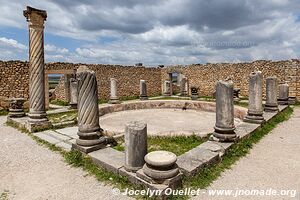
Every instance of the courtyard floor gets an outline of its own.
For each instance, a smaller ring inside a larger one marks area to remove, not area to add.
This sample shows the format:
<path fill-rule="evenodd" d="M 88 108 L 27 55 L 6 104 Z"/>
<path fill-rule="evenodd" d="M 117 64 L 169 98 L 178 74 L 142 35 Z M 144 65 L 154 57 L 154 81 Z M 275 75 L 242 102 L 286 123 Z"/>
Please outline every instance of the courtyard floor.
<path fill-rule="evenodd" d="M 112 195 L 113 186 L 106 186 L 95 179 L 79 168 L 74 168 L 66 164 L 61 156 L 38 144 L 28 136 L 20 132 L 13 128 L 5 126 L 6 117 L 0 117 L 0 195 L 5 194 L 8 199 L 100 199 L 108 200 L 111 199 L 129 199 L 129 197 L 121 195 L 117 196 Z M 247 189 L 254 189 L 297 190 L 298 194 L 295 198 L 288 196 L 239 196 L 234 199 L 299 199 L 300 185 L 300 136 L 299 132 L 300 128 L 300 108 L 294 110 L 294 113 L 290 120 L 281 124 L 254 146 L 250 153 L 235 164 L 232 169 L 224 172 L 208 189 L 220 189 L 224 190 Z M 194 198 L 197 199 L 233 199 L 233 196 L 209 196 L 206 189 L 202 195 Z"/>

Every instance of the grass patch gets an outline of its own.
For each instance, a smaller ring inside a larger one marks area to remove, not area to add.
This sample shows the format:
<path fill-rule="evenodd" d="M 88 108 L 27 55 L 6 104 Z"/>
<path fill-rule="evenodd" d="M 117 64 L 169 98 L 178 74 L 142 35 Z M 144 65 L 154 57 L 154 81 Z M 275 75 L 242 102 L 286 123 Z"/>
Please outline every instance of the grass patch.
<path fill-rule="evenodd" d="M 65 101 L 57 99 L 58 100 L 53 100 L 49 103 L 56 105 L 63 106 L 67 106 L 70 104 L 66 101 Z"/>
<path fill-rule="evenodd" d="M 65 112 L 52 114 L 48 114 L 48 118 L 51 123 L 56 123 L 69 121 L 73 121 L 77 119 L 77 111 L 68 111 L 70 112 Z"/>
<path fill-rule="evenodd" d="M 148 143 L 148 152 L 150 152 L 158 150 L 163 150 L 170 151 L 174 153 L 178 156 L 183 154 L 188 151 L 194 148 L 207 140 L 207 138 L 201 138 L 195 135 L 191 135 L 193 136 L 181 136 L 169 137 L 153 136 L 149 136 L 147 141 Z M 124 139 L 120 139 L 118 142 L 118 145 L 114 146 L 113 148 L 120 151 L 124 151 Z"/>
<path fill-rule="evenodd" d="M 7 113 L 9 113 L 7 109 L 4 109 L 0 110 L 0 116 L 4 116 L 9 114 Z"/>
<path fill-rule="evenodd" d="M 184 187 L 205 188 L 209 186 L 213 181 L 217 179 L 224 170 L 230 169 L 232 165 L 242 157 L 249 153 L 250 149 L 266 135 L 272 130 L 280 123 L 289 119 L 294 110 L 289 106 L 285 111 L 281 112 L 267 123 L 257 130 L 247 138 L 232 146 L 221 162 L 210 167 L 205 168 L 199 172 L 195 177 L 184 178 L 183 183 Z"/>
<path fill-rule="evenodd" d="M 237 101 L 238 102 L 234 102 L 234 106 L 235 105 L 243 107 L 248 108 L 248 103 L 247 102 L 243 102 Z"/>

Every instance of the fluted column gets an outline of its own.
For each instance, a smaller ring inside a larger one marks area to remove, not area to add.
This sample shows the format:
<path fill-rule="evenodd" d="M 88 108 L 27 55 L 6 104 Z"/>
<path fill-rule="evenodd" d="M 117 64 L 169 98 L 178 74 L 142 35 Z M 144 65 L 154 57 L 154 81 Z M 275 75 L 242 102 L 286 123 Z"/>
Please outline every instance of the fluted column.
<path fill-rule="evenodd" d="M 98 101 L 97 103 L 98 97 L 97 82 L 95 72 L 89 69 L 85 66 L 80 66 L 77 71 L 78 85 L 78 133 L 79 139 L 76 140 L 77 145 L 87 147 L 96 146 L 104 142 L 104 137 L 102 136 L 101 129 L 99 123 L 99 118 Z"/>
<path fill-rule="evenodd" d="M 47 122 L 48 121 L 45 109 L 45 100 L 44 67 L 44 22 L 47 17 L 47 13 L 43 10 L 39 10 L 31 7 L 27 7 L 27 9 L 23 11 L 23 13 L 29 23 L 29 92 L 30 108 L 29 112 L 30 122 L 37 123 Z"/>

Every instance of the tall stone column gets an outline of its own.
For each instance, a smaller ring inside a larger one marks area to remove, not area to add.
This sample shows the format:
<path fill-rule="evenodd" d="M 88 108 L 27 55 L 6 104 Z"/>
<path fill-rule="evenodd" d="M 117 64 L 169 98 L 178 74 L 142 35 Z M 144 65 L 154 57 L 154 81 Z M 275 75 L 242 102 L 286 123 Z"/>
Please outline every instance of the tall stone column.
<path fill-rule="evenodd" d="M 114 104 L 120 103 L 118 98 L 117 95 L 117 83 L 115 78 L 110 78 L 110 98 L 109 103 Z"/>
<path fill-rule="evenodd" d="M 279 85 L 279 89 L 278 104 L 281 105 L 288 105 L 289 95 L 289 86 L 287 82 L 284 83 Z"/>
<path fill-rule="evenodd" d="M 45 83 L 44 54 L 44 22 L 47 17 L 47 13 L 43 10 L 39 10 L 31 7 L 27 7 L 27 9 L 23 11 L 23 13 L 29 23 L 29 93 L 30 107 L 28 117 L 29 115 L 29 123 L 35 124 L 37 126 L 48 126 L 49 123 L 45 109 Z"/>
<path fill-rule="evenodd" d="M 169 81 L 164 81 L 163 90 L 163 95 L 166 96 L 171 96 L 171 82 Z"/>
<path fill-rule="evenodd" d="M 104 146 L 106 140 L 102 135 L 102 131 L 99 124 L 98 96 L 97 83 L 95 72 L 87 68 L 87 66 L 80 66 L 77 71 L 78 85 L 78 91 L 79 89 L 78 98 L 78 133 L 79 139 L 76 140 L 76 145 L 73 145 L 73 148 L 75 148 L 86 153 L 88 153 L 92 151 L 97 150 Z"/>
<path fill-rule="evenodd" d="M 73 109 L 77 109 L 78 97 L 78 83 L 76 79 L 75 78 L 71 78 L 70 81 L 70 105 Z"/>
<path fill-rule="evenodd" d="M 233 85 L 232 81 L 227 82 L 223 81 L 218 81 L 216 87 L 216 121 L 215 128 L 214 126 L 215 131 L 213 134 L 213 140 L 222 141 L 220 142 L 232 141 L 236 140 L 237 136 L 235 132 L 234 133 L 235 128 L 234 121 L 234 110 L 233 89 Z"/>
<path fill-rule="evenodd" d="M 144 80 L 140 80 L 140 100 L 147 100 L 148 98 L 147 94 L 147 90 L 146 81 Z"/>
<path fill-rule="evenodd" d="M 248 111 L 247 115 L 244 120 L 245 122 L 252 123 L 260 124 L 260 123 L 264 122 L 263 112 L 262 97 L 262 73 L 259 71 L 254 71 L 256 72 L 252 72 L 249 77 L 249 100 Z"/>
<path fill-rule="evenodd" d="M 187 79 L 188 78 L 184 77 L 181 79 L 180 86 L 180 96 L 187 96 L 187 85 L 186 87 L 187 83 Z"/>
<path fill-rule="evenodd" d="M 277 77 L 268 77 L 266 80 L 266 103 L 264 109 L 267 112 L 276 112 L 278 111 L 277 94 Z"/>

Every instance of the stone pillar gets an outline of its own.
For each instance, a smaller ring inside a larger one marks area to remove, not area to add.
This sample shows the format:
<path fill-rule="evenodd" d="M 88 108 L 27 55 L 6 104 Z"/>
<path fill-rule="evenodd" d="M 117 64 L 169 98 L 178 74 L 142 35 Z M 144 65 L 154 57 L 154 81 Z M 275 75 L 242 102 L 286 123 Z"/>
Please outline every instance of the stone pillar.
<path fill-rule="evenodd" d="M 184 76 L 181 80 L 180 85 L 180 96 L 187 96 L 187 85 L 186 87 L 187 82 L 187 78 L 185 77 Z"/>
<path fill-rule="evenodd" d="M 147 94 L 147 90 L 146 81 L 144 80 L 140 80 L 140 100 L 147 100 L 148 98 Z"/>
<path fill-rule="evenodd" d="M 71 78 L 70 81 L 70 104 L 71 108 L 76 109 L 77 109 L 78 97 L 78 83 L 76 79 L 75 78 Z"/>
<path fill-rule="evenodd" d="M 176 164 L 177 158 L 177 157 L 174 153 L 166 151 L 155 151 L 148 153 L 145 157 L 145 161 L 146 163 L 141 170 L 137 171 L 137 176 L 142 179 L 153 184 L 162 184 L 167 185 L 172 188 L 175 188 L 181 185 L 181 175 L 179 171 L 178 165 Z"/>
<path fill-rule="evenodd" d="M 23 103 L 24 105 L 25 99 L 23 98 L 11 98 L 13 99 L 9 99 L 9 112 L 8 117 L 13 118 L 17 118 L 24 117 L 25 115 L 23 108 Z"/>
<path fill-rule="evenodd" d="M 198 89 L 198 88 L 194 86 L 195 87 L 191 87 L 191 99 L 193 100 L 197 100 L 199 98 Z"/>
<path fill-rule="evenodd" d="M 289 86 L 287 82 L 284 83 L 279 85 L 279 91 L 278 104 L 281 105 L 288 105 L 289 95 Z"/>
<path fill-rule="evenodd" d="M 118 98 L 117 95 L 117 83 L 115 78 L 110 78 L 110 98 L 109 103 L 114 104 L 120 103 Z"/>
<path fill-rule="evenodd" d="M 147 124 L 143 123 L 139 121 L 134 121 L 127 124 L 126 123 L 125 134 L 125 164 L 124 166 L 127 171 L 134 172 L 142 168 L 145 163 L 144 158 L 147 153 Z"/>
<path fill-rule="evenodd" d="M 171 82 L 169 81 L 164 81 L 164 86 L 163 87 L 164 91 L 163 89 L 163 95 L 166 96 L 171 96 Z"/>
<path fill-rule="evenodd" d="M 45 109 L 45 84 L 44 53 L 44 22 L 47 18 L 47 14 L 45 10 L 40 10 L 27 6 L 27 9 L 23 11 L 23 13 L 29 23 L 29 95 L 30 107 L 28 117 L 29 115 L 29 123 L 35 124 L 37 126 L 48 126 L 49 123 Z"/>
<path fill-rule="evenodd" d="M 215 130 L 213 134 L 213 139 L 219 141 L 223 142 L 236 140 L 237 136 L 235 132 L 234 133 L 235 128 L 234 121 L 234 110 L 233 89 L 233 84 L 231 81 L 227 82 L 223 81 L 218 81 L 216 87 L 216 123 L 214 128 Z"/>
<path fill-rule="evenodd" d="M 98 97 L 97 82 L 95 72 L 87 68 L 87 66 L 80 66 L 77 71 L 78 85 L 78 133 L 79 139 L 76 140 L 76 145 L 71 146 L 74 148 L 84 152 L 84 153 L 88 153 L 99 149 L 105 145 L 106 139 L 102 135 L 102 129 L 100 128 L 99 121 Z"/>
<path fill-rule="evenodd" d="M 252 72 L 249 77 L 249 100 L 248 111 L 247 115 L 244 120 L 245 122 L 252 123 L 260 124 L 260 123 L 264 122 L 263 112 L 262 97 L 262 73 L 259 71 L 254 71 L 256 72 Z"/>
<path fill-rule="evenodd" d="M 277 77 L 268 77 L 266 80 L 266 103 L 264 109 L 267 112 L 276 112 L 278 111 L 277 94 Z"/>
<path fill-rule="evenodd" d="M 70 83 L 71 75 L 69 74 L 64 74 L 64 79 L 65 91 L 66 101 L 70 103 L 71 99 Z"/>

